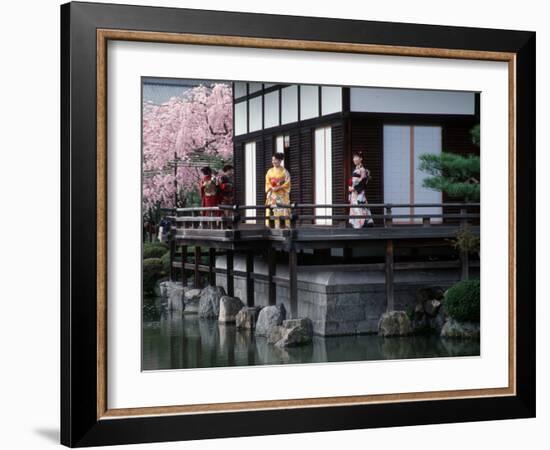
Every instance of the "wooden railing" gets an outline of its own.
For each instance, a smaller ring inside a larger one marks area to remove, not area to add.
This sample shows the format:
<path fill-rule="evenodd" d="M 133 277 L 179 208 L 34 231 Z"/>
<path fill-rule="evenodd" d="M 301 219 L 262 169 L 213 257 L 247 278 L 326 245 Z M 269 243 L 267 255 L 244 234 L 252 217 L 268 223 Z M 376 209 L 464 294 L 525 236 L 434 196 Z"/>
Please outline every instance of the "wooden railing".
<path fill-rule="evenodd" d="M 260 205 L 222 205 L 215 207 L 190 207 L 171 210 L 176 213 L 170 217 L 178 228 L 221 229 L 237 229 L 244 225 L 265 228 L 285 227 L 294 228 L 301 225 L 334 226 L 346 227 L 350 219 L 363 219 L 367 217 L 372 218 L 376 227 L 390 227 L 396 225 L 409 225 L 436 226 L 440 224 L 453 223 L 462 225 L 478 222 L 480 217 L 479 210 L 480 203 L 433 203 L 411 204 L 406 203 L 394 204 L 389 203 L 360 205 L 338 204 L 303 204 L 294 203 L 275 207 Z M 353 214 L 349 212 L 352 209 L 367 209 L 371 211 L 369 216 Z M 284 215 L 275 216 L 276 210 L 286 210 Z M 442 209 L 437 213 L 421 211 L 430 209 Z M 445 209 L 458 209 L 460 213 L 450 212 L 445 212 Z M 394 213 L 396 209 L 409 211 L 401 211 Z"/>

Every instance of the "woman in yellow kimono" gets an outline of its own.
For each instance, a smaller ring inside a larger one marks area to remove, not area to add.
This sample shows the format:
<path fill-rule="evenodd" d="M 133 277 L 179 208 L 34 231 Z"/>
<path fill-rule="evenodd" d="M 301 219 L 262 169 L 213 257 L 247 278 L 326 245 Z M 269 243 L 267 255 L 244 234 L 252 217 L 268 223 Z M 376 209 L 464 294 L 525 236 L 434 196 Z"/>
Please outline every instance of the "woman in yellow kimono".
<path fill-rule="evenodd" d="M 284 158 L 284 153 L 275 153 L 272 158 L 273 167 L 268 170 L 265 177 L 266 206 L 271 206 L 272 209 L 266 207 L 266 225 L 270 227 L 270 221 L 269 217 L 272 212 L 274 217 L 281 216 L 289 216 L 290 212 L 289 208 L 279 207 L 279 205 L 287 205 L 291 202 L 289 196 L 291 187 L 290 174 L 281 164 Z M 280 219 L 275 219 L 275 228 L 280 228 L 283 221 Z M 284 226 L 290 227 L 290 219 L 284 219 Z"/>

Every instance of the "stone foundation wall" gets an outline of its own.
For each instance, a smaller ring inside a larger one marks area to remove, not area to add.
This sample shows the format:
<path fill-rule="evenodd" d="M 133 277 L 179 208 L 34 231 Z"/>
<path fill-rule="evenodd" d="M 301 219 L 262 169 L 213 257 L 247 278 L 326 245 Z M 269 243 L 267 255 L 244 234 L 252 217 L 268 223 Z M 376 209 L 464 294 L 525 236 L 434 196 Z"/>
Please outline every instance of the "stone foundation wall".
<path fill-rule="evenodd" d="M 298 267 L 298 317 L 307 317 L 312 320 L 314 333 L 318 335 L 350 335 L 368 333 L 376 333 L 379 318 L 386 309 L 385 286 L 385 277 L 382 271 L 360 271 L 356 269 L 335 266 L 325 267 L 321 266 L 313 267 Z M 419 288 L 440 286 L 445 289 L 459 281 L 459 270 L 408 270 L 394 272 L 394 301 L 396 310 L 405 310 L 416 303 L 416 293 Z M 268 287 L 267 282 L 255 280 L 255 306 L 264 306 L 268 305 Z M 288 288 L 284 283 L 277 283 L 276 298 L 277 304 L 283 303 L 287 311 L 290 311 Z M 235 296 L 240 298 L 246 305 L 246 278 L 236 276 L 234 283 Z M 254 262 L 255 272 L 267 275 L 267 265 L 262 259 L 257 257 Z M 277 277 L 288 280 L 288 267 L 278 263 L 276 271 Z M 245 271 L 245 258 L 235 254 L 234 265 L 235 270 Z M 227 287 L 226 276 L 218 274 L 216 278 L 216 285 Z M 216 262 L 216 267 L 225 268 L 225 258 L 219 257 Z"/>

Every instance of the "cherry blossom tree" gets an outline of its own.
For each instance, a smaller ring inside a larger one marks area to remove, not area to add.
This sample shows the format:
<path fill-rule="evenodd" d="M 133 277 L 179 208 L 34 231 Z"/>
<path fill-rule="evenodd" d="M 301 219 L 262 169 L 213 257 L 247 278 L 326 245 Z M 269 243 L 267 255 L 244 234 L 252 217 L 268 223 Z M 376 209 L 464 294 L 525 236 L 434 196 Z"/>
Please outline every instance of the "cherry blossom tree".
<path fill-rule="evenodd" d="M 200 175 L 199 168 L 205 160 L 219 166 L 232 159 L 232 94 L 230 85 L 221 83 L 207 85 L 201 85 L 185 90 L 180 97 L 172 97 L 166 102 L 159 105 L 152 102 L 143 102 L 143 208 L 148 209 L 156 206 L 165 207 L 174 207 L 176 187 L 179 195 L 184 196 L 196 190 Z M 177 175 L 174 174 L 174 166 L 177 162 Z"/>

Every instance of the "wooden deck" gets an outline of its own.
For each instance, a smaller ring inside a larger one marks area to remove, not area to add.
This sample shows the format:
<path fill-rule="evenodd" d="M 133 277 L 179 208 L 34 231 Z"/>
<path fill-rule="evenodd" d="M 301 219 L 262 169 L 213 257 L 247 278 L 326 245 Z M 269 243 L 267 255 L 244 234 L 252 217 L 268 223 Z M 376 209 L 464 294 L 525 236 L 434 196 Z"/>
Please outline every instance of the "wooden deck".
<path fill-rule="evenodd" d="M 394 262 L 395 246 L 413 246 L 419 243 L 451 245 L 459 231 L 467 229 L 475 236 L 479 236 L 479 204 L 467 203 L 441 204 L 393 204 L 365 205 L 372 211 L 382 211 L 370 215 L 375 221 L 375 226 L 357 229 L 346 226 L 349 218 L 360 217 L 344 213 L 350 205 L 281 205 L 290 212 L 279 220 L 288 220 L 289 227 L 275 228 L 273 222 L 266 223 L 266 206 L 236 206 L 205 208 L 184 208 L 176 210 L 172 218 L 176 225 L 172 231 L 170 239 L 172 279 L 176 279 L 176 271 L 180 273 L 183 284 L 187 283 L 187 270 L 193 270 L 195 287 L 201 284 L 201 272 L 208 272 L 209 284 L 215 284 L 216 273 L 224 273 L 227 278 L 227 294 L 234 295 L 234 276 L 245 276 L 249 306 L 253 306 L 254 282 L 258 277 L 265 278 L 269 285 L 269 304 L 275 304 L 277 279 L 275 275 L 276 261 L 274 252 L 285 252 L 288 258 L 289 276 L 288 283 L 292 318 L 297 316 L 297 289 L 298 251 L 304 249 L 318 249 L 366 247 L 383 242 L 385 247 L 384 263 L 377 266 L 385 272 L 387 309 L 393 310 L 394 271 L 423 267 L 427 262 L 400 264 Z M 260 252 L 267 255 L 268 271 L 267 276 L 254 273 L 254 255 Z M 467 278 L 470 264 L 468 254 L 462 251 L 459 260 L 451 263 L 461 271 L 462 278 Z M 443 207 L 460 209 L 460 213 L 437 214 L 422 214 L 415 211 L 434 207 L 443 209 Z M 234 271 L 234 252 L 246 254 L 246 269 L 243 273 Z M 215 267 L 215 259 L 221 250 L 226 256 L 226 268 L 222 270 Z M 327 216 L 316 215 L 311 212 L 327 208 L 338 213 Z M 398 215 L 391 213 L 394 208 L 407 208 L 415 213 Z M 194 247 L 194 257 L 189 261 L 187 247 Z M 204 248 L 207 248 L 207 265 L 201 259 Z M 316 222 L 329 220 L 332 225 L 317 225 Z M 412 223 L 403 224 L 404 219 Z M 182 257 L 177 258 L 178 250 Z"/>

